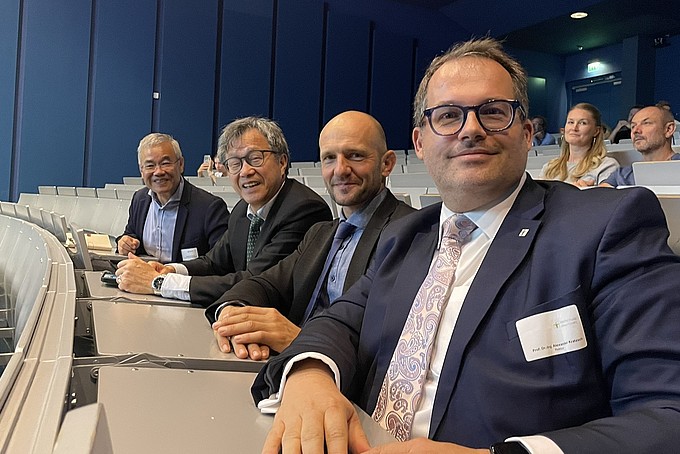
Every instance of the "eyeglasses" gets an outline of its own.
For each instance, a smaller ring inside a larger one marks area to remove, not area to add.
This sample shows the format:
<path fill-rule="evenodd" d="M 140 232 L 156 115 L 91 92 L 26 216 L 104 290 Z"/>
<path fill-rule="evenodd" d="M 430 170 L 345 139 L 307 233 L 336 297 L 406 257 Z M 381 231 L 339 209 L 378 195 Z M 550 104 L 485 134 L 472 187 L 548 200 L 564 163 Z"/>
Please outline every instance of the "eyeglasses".
<path fill-rule="evenodd" d="M 224 164 L 229 174 L 236 174 L 240 172 L 243 166 L 243 161 L 247 162 L 250 167 L 260 167 L 264 164 L 265 153 L 279 154 L 281 152 L 270 150 L 252 150 L 243 157 L 233 157 L 226 159 Z"/>
<path fill-rule="evenodd" d="M 141 169 L 146 172 L 153 172 L 156 168 L 160 168 L 161 170 L 166 172 L 172 170 L 177 162 L 180 160 L 178 159 L 174 161 L 164 161 L 160 163 L 154 163 L 148 162 L 141 165 Z"/>
<path fill-rule="evenodd" d="M 464 126 L 470 111 L 474 111 L 478 122 L 488 132 L 499 132 L 508 129 L 512 124 L 514 120 L 516 110 L 519 108 L 522 114 L 525 115 L 522 107 L 519 101 L 515 100 L 490 100 L 479 105 L 467 106 L 461 106 L 450 104 L 441 105 L 426 109 L 424 113 L 434 133 L 441 136 L 447 136 L 454 135 L 461 131 Z"/>

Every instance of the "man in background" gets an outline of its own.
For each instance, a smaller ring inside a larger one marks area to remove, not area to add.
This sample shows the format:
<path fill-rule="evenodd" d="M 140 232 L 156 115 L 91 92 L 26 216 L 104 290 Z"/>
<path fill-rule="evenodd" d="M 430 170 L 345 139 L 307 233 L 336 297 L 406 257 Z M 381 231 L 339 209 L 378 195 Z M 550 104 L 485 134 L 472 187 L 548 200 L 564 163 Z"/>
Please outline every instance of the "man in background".
<path fill-rule="evenodd" d="M 132 255 L 118 264 L 119 288 L 132 293 L 158 294 L 164 297 L 185 300 L 207 307 L 234 284 L 246 276 L 259 274 L 293 252 L 309 228 L 317 222 L 332 219 L 329 207 L 320 196 L 310 189 L 294 180 L 287 178 L 289 159 L 288 145 L 279 126 L 272 120 L 256 117 L 248 117 L 236 120 L 225 127 L 219 139 L 217 156 L 227 169 L 232 185 L 242 198 L 232 210 L 227 231 L 209 252 L 193 260 L 163 266 L 157 263 L 146 263 Z"/>
<path fill-rule="evenodd" d="M 147 187 L 137 191 L 133 196 L 129 210 L 129 218 L 124 233 L 116 239 L 118 252 L 125 255 L 129 253 L 152 256 L 162 263 L 174 261 L 190 260 L 206 253 L 213 247 L 226 230 L 229 217 L 229 213 L 223 200 L 191 184 L 183 178 L 184 162 L 179 143 L 168 134 L 152 133 L 141 139 L 138 148 L 138 161 L 142 178 Z"/>
<path fill-rule="evenodd" d="M 627 120 L 619 120 L 614 128 L 610 133 L 609 137 L 612 144 L 617 144 L 623 139 L 631 139 L 631 130 L 630 123 L 634 115 L 645 106 L 639 105 L 634 105 L 629 111 L 628 115 Z"/>
<path fill-rule="evenodd" d="M 533 117 L 531 121 L 534 128 L 534 135 L 532 141 L 532 146 L 554 145 L 556 142 L 555 137 L 551 134 L 547 132 L 547 120 L 542 116 L 538 115 Z"/>
<path fill-rule="evenodd" d="M 311 228 L 296 251 L 267 271 L 238 283 L 205 311 L 211 323 L 220 349 L 226 353 L 233 349 L 239 358 L 267 359 L 271 349 L 280 353 L 296 337 L 305 321 L 326 308 L 363 274 L 373 256 L 379 236 L 389 223 L 415 210 L 397 199 L 385 186 L 386 180 L 396 164 L 396 157 L 393 151 L 387 149 L 384 131 L 378 121 L 368 114 L 355 111 L 349 111 L 337 115 L 326 124 L 319 137 L 320 160 L 324 182 L 332 200 L 341 207 L 340 218 L 333 221 L 318 223 Z"/>
<path fill-rule="evenodd" d="M 643 162 L 675 160 L 680 159 L 680 154 L 675 153 L 672 148 L 672 141 L 675 130 L 675 122 L 671 112 L 661 107 L 655 106 L 649 106 L 641 109 L 634 115 L 630 123 L 633 145 L 636 150 L 641 153 Z M 616 187 L 635 184 L 632 165 L 619 168 L 606 179 L 600 186 Z"/>

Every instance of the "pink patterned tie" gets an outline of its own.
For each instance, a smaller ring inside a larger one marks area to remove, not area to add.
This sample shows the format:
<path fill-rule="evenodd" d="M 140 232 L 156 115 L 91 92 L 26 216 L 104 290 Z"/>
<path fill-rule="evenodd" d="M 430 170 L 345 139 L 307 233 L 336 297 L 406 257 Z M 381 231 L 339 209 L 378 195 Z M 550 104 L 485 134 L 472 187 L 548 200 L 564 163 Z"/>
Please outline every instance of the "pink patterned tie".
<path fill-rule="evenodd" d="M 461 254 L 461 246 L 477 226 L 464 215 L 454 215 L 444 221 L 441 246 L 431 267 L 416 296 L 397 344 L 384 379 L 372 418 L 400 441 L 407 441 L 410 437 L 414 413 L 418 409 L 424 381 L 426 376 L 443 306 L 448 299 L 457 264 Z"/>

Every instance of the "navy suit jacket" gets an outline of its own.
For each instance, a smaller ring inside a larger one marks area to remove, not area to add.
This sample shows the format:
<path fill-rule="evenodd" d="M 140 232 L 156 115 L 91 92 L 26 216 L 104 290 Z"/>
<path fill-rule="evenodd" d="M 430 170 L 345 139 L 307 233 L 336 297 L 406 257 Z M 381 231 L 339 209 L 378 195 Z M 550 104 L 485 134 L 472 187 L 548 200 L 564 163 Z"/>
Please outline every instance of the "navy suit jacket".
<path fill-rule="evenodd" d="M 604 453 L 674 452 L 680 444 L 680 276 L 680 259 L 668 249 L 666 222 L 655 195 L 642 187 L 622 190 L 599 188 L 584 191 L 560 182 L 534 182 L 529 177 L 493 241 L 467 295 L 447 351 L 433 407 L 429 438 L 482 449 L 509 436 L 541 434 L 553 439 L 565 453 Z M 290 357 L 305 351 L 318 351 L 334 359 L 340 370 L 342 391 L 370 414 L 411 305 L 431 263 L 438 236 L 440 203 L 390 224 L 381 237 L 375 259 L 365 275 L 324 313 L 308 322 L 294 343 L 260 372 L 251 392 L 257 402 L 278 389 L 283 366 Z M 529 362 L 525 359 L 515 323 L 525 317 L 576 305 L 586 333 L 587 348 Z"/>
<path fill-rule="evenodd" d="M 185 180 L 184 187 L 180 201 L 173 237 L 172 262 L 178 262 L 182 260 L 181 249 L 196 248 L 199 255 L 207 253 L 217 242 L 226 230 L 229 217 L 229 212 L 224 201 L 202 189 L 195 186 Z M 127 235 L 140 240 L 140 246 L 137 250 L 136 255 L 147 255 L 143 242 L 143 232 L 149 208 L 152 201 L 147 188 L 143 188 L 135 192 L 130 205 L 128 222 L 124 232 L 121 236 Z"/>
<path fill-rule="evenodd" d="M 250 222 L 247 216 L 247 203 L 241 199 L 234 207 L 229 220 L 228 229 L 213 248 L 205 255 L 184 263 L 192 277 L 189 290 L 192 303 L 207 307 L 215 301 L 236 283 L 247 277 L 259 274 L 274 265 L 294 251 L 310 227 L 317 222 L 331 220 L 332 216 L 330 209 L 325 201 L 311 189 L 292 179 L 286 179 L 273 204 L 261 229 L 251 261 L 246 265 L 246 250 L 248 233 Z"/>
<path fill-rule="evenodd" d="M 215 310 L 224 302 L 238 300 L 250 305 L 275 308 L 295 324 L 300 324 L 309 303 L 331 247 L 340 219 L 336 220 L 317 223 L 310 229 L 296 250 L 290 255 L 271 268 L 258 275 L 242 281 L 237 284 L 206 310 L 206 316 L 212 324 L 215 320 Z M 375 251 L 379 236 L 390 222 L 414 211 L 411 207 L 396 199 L 393 194 L 386 188 L 387 194 L 370 219 L 358 243 L 351 260 L 343 287 L 345 291 L 364 274 Z"/>

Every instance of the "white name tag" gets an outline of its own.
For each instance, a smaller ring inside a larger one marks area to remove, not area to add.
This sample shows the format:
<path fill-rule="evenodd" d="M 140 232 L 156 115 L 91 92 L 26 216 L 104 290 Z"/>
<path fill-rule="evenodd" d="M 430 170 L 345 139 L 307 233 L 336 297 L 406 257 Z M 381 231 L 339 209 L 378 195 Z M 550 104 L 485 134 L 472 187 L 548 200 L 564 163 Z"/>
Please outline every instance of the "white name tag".
<path fill-rule="evenodd" d="M 587 342 L 582 324 L 576 305 L 571 305 L 566 307 L 551 311 L 530 316 L 516 322 L 516 326 L 525 357 L 528 362 L 586 348 Z"/>
<path fill-rule="evenodd" d="M 182 261 L 186 261 L 198 258 L 198 253 L 197 248 L 190 248 L 186 249 L 181 249 Z"/>

